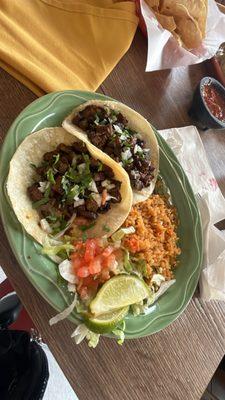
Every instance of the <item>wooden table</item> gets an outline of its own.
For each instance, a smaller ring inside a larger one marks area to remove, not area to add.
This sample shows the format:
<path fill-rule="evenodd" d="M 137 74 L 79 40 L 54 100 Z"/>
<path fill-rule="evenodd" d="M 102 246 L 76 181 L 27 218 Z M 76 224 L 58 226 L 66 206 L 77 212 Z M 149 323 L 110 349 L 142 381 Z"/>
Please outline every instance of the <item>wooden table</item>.
<path fill-rule="evenodd" d="M 10 249 L 2 227 L 0 225 L 0 263 L 32 318 L 35 324 L 42 334 L 78 396 L 80 400 L 108 400 L 112 399 L 123 400 L 199 400 L 225 352 L 225 304 L 214 301 L 207 303 L 195 297 L 180 318 L 160 333 L 138 340 L 129 340 L 121 347 L 111 340 L 103 337 L 99 346 L 94 350 L 88 348 L 86 343 L 75 346 L 69 336 L 74 327 L 70 322 L 63 322 L 53 327 L 49 328 L 48 319 L 56 313 L 40 296 L 25 277 Z M 188 125 L 192 123 L 187 113 L 191 100 L 193 91 L 200 78 L 207 74 L 204 64 L 172 70 L 145 74 L 146 43 L 138 31 L 131 49 L 101 86 L 98 91 L 122 101 L 143 114 L 159 129 Z M 35 95 L 1 70 L 0 75 L 0 137 L 2 141 L 12 121 L 25 106 L 35 99 Z M 201 135 L 210 163 L 221 189 L 225 195 L 225 132 L 209 131 Z"/>

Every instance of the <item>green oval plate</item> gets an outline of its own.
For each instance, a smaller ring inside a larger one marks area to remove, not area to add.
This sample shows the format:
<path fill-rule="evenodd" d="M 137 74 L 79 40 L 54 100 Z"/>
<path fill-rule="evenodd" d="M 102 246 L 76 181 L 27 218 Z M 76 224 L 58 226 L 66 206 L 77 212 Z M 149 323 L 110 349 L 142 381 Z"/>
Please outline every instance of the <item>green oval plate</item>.
<path fill-rule="evenodd" d="M 0 179 L 2 190 L 0 194 L 0 210 L 5 230 L 13 251 L 24 272 L 38 292 L 58 311 L 63 309 L 70 300 L 67 291 L 57 285 L 56 265 L 40 253 L 41 247 L 26 234 L 17 219 L 10 205 L 5 188 L 10 159 L 19 145 L 28 134 L 46 127 L 59 126 L 66 115 L 76 106 L 90 99 L 110 99 L 97 93 L 74 91 L 68 91 L 51 93 L 38 99 L 24 109 L 11 126 L 2 147 L 0 161 L 0 168 L 1 174 Z M 194 292 L 199 278 L 202 260 L 202 233 L 199 213 L 194 196 L 186 175 L 172 151 L 160 135 L 156 133 L 160 148 L 160 172 L 171 192 L 174 205 L 177 207 L 180 221 L 179 229 L 180 245 L 182 252 L 180 258 L 180 265 L 176 272 L 176 283 L 159 299 L 155 305 L 151 306 L 147 315 L 135 317 L 129 315 L 126 320 L 126 338 L 136 338 L 152 334 L 163 329 L 176 319 L 186 307 Z M 71 318 L 73 322 L 78 323 L 80 318 L 73 314 Z"/>

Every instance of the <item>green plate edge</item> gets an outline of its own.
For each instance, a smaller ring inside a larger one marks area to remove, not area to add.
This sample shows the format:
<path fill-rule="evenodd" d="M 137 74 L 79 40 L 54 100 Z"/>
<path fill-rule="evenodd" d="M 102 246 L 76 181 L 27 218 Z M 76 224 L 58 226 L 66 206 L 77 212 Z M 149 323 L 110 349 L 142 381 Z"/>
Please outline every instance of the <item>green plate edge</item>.
<path fill-rule="evenodd" d="M 8 173 L 9 162 L 20 142 L 30 133 L 48 126 L 57 126 L 68 113 L 77 105 L 91 99 L 115 99 L 99 94 L 90 92 L 67 90 L 68 91 L 50 93 L 34 101 L 23 110 L 12 124 L 6 136 L 0 152 L 0 182 L 2 189 L 0 196 L 0 212 L 7 237 L 16 258 L 29 280 L 47 302 L 59 312 L 71 301 L 71 297 L 63 287 L 58 288 L 56 278 L 56 268 L 53 262 L 40 254 L 41 247 L 30 238 L 19 223 L 9 203 L 5 188 L 5 184 Z M 202 243 L 202 230 L 199 212 L 191 186 L 179 162 L 171 149 L 154 128 L 160 148 L 160 172 L 170 189 L 174 203 L 178 210 L 178 214 L 181 222 L 178 231 L 182 253 L 180 257 L 180 267 L 175 271 L 176 282 L 156 304 L 150 307 L 147 315 L 135 317 L 129 315 L 126 319 L 126 339 L 138 338 L 155 333 L 165 328 L 175 320 L 186 307 L 192 297 L 197 285 L 201 270 L 203 250 Z M 76 324 L 80 321 L 80 317 L 74 314 L 69 318 Z"/>

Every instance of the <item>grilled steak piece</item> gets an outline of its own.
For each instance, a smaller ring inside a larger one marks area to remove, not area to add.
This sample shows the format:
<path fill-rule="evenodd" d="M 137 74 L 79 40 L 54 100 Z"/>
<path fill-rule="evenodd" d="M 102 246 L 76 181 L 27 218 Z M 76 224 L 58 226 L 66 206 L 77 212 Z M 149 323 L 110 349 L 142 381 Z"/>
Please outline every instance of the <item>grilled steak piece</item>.
<path fill-rule="evenodd" d="M 97 212 L 98 208 L 98 204 L 97 203 L 94 199 L 90 198 L 86 200 L 85 203 L 86 208 L 88 211 Z"/>
<path fill-rule="evenodd" d="M 38 189 L 39 187 L 39 183 L 34 183 L 32 186 L 28 187 L 27 192 L 29 197 L 32 201 L 33 202 L 41 200 L 43 197 L 43 193 Z"/>

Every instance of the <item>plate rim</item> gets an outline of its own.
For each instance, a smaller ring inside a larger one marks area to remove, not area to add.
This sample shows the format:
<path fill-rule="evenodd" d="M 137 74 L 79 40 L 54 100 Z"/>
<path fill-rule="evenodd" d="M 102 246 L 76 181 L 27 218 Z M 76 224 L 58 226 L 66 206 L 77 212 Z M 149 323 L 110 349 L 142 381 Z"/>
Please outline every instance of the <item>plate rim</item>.
<path fill-rule="evenodd" d="M 158 332 L 164 329 L 177 319 L 180 316 L 191 300 L 196 289 L 201 271 L 203 256 L 203 238 L 200 214 L 191 185 L 182 167 L 173 151 L 157 130 L 153 127 L 160 147 L 161 142 L 166 149 L 166 157 L 168 152 L 182 173 L 185 183 L 188 187 L 188 191 L 192 198 L 197 214 L 198 235 L 199 250 L 200 252 L 199 261 L 196 267 L 188 281 L 188 283 L 185 287 L 185 294 L 182 299 L 182 303 L 179 309 L 161 316 L 156 317 L 155 319 L 159 320 L 164 317 L 175 316 L 161 328 L 155 330 L 151 333 L 137 334 L 130 334 L 126 331 L 126 339 L 131 339 L 145 337 Z M 39 110 L 34 113 L 37 114 L 42 112 L 51 105 L 58 96 L 70 95 L 71 94 L 81 98 L 84 93 L 98 98 L 116 100 L 100 93 L 95 93 L 90 91 L 70 90 L 51 92 L 33 101 L 22 110 L 12 123 L 3 141 L 0 151 L 0 168 L 1 166 L 1 155 L 4 149 L 6 139 L 23 119 L 23 115 L 30 111 L 38 104 L 40 104 Z M 5 222 L 5 219 L 3 215 L 2 202 L 0 197 L 0 213 L 5 233 L 6 233 L 7 239 L 17 261 L 28 279 L 38 292 L 53 308 L 55 310 L 55 306 L 48 297 L 46 297 L 45 293 L 39 286 L 29 273 L 19 258 L 16 249 L 11 242 L 11 237 L 10 230 Z M 5 180 L 0 179 L 3 185 L 3 191 L 4 193 Z M 49 103 L 44 105 L 44 108 L 40 108 L 42 104 L 49 100 Z M 192 279 L 195 279 L 196 283 L 193 284 Z M 109 335 L 105 335 L 103 336 L 113 337 Z M 85 102 L 88 99 L 83 98 Z M 71 321 L 75 322 L 73 317 Z M 191 288 L 188 287 L 192 284 Z M 25 232 L 26 237 L 28 236 Z M 22 225 L 21 226 L 24 232 Z"/>

